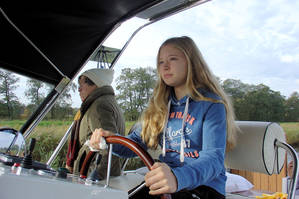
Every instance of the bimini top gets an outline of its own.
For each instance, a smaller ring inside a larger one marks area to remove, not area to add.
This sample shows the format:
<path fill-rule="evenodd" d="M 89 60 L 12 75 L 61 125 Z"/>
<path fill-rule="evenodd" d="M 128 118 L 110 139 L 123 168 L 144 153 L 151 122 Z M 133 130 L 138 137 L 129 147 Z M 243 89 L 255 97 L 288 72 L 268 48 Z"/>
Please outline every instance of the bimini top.
<path fill-rule="evenodd" d="M 0 19 L 0 28 L 1 32 L 0 41 L 0 67 L 50 84 L 57 85 L 65 77 L 69 79 L 73 79 L 80 69 L 100 46 L 110 33 L 124 21 L 135 16 L 152 20 L 158 17 L 168 14 L 184 7 L 203 2 L 204 1 L 172 0 L 167 1 L 157 0 L 99 0 L 69 1 L 50 1 L 46 0 L 38 2 L 6 0 L 2 0 L 0 4 L 1 8 Z"/>

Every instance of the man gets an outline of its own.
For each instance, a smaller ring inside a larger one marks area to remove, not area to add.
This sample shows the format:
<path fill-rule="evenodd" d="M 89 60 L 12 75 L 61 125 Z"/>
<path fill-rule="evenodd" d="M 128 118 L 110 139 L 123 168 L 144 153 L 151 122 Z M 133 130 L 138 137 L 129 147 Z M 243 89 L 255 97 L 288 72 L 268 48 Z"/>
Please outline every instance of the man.
<path fill-rule="evenodd" d="M 83 144 L 90 139 L 90 137 L 95 129 L 98 128 L 108 129 L 113 132 L 121 134 L 124 134 L 125 130 L 125 123 L 123 115 L 116 101 L 114 91 L 111 85 L 113 78 L 114 71 L 110 69 L 90 69 L 81 74 L 78 80 L 79 84 L 79 91 L 82 102 L 79 113 L 77 113 L 72 130 L 71 137 L 68 149 L 66 166 L 69 170 L 71 172 L 75 174 L 79 174 L 83 162 L 89 151 L 89 147 Z M 97 168 L 100 179 L 106 178 L 108 155 L 107 150 L 100 150 L 100 156 L 101 160 Z M 120 157 L 112 156 L 111 175 L 115 176 L 120 175 L 121 165 Z M 93 168 L 95 165 L 94 160 L 93 162 Z"/>

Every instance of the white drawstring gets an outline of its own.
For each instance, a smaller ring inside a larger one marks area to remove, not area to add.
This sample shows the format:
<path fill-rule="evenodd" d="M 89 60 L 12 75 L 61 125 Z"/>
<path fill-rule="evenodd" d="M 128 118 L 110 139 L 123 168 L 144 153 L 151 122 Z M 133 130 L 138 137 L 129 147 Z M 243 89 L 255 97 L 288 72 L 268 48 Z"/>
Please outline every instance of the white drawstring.
<path fill-rule="evenodd" d="M 165 120 L 163 132 L 163 145 L 162 152 L 162 156 L 165 157 L 166 151 L 165 146 L 166 145 L 165 141 L 166 143 L 165 139 L 166 141 L 165 135 L 166 137 L 165 133 L 166 134 L 167 125 L 168 121 L 170 108 L 171 102 L 171 101 L 170 99 L 168 103 L 168 107 L 167 111 L 168 109 L 167 114 L 167 116 Z"/>

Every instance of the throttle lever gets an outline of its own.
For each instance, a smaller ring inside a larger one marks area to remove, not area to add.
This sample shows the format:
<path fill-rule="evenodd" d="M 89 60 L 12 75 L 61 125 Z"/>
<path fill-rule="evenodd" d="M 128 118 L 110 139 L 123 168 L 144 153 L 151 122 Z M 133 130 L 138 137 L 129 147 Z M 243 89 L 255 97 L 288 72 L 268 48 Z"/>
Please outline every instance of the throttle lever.
<path fill-rule="evenodd" d="M 26 153 L 24 158 L 23 159 L 21 166 L 22 167 L 27 169 L 31 169 L 32 167 L 33 160 L 32 159 L 32 153 L 34 149 L 36 141 L 36 139 L 35 138 L 31 138 L 29 145 L 29 150 L 26 148 L 25 154 Z"/>
<path fill-rule="evenodd" d="M 34 149 L 36 141 L 36 139 L 35 138 L 31 138 L 29 145 L 29 153 L 31 156 Z"/>

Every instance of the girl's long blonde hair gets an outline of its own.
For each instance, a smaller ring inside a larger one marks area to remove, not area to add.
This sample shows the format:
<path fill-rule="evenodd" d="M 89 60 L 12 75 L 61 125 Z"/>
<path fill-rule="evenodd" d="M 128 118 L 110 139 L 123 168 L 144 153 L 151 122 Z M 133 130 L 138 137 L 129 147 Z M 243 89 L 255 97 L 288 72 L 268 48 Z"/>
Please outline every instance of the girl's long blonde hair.
<path fill-rule="evenodd" d="M 188 70 L 187 75 L 186 85 L 191 98 L 198 101 L 202 100 L 206 100 L 224 104 L 226 109 L 227 127 L 227 134 L 226 149 L 229 150 L 235 146 L 236 140 L 236 135 L 237 127 L 235 123 L 234 111 L 229 99 L 215 77 L 211 72 L 201 53 L 192 39 L 186 36 L 181 37 L 176 37 L 168 39 L 160 46 L 157 56 L 157 68 L 158 66 L 158 62 L 161 49 L 163 46 L 170 45 L 178 49 L 184 53 L 187 63 Z M 163 130 L 167 115 L 167 105 L 169 97 L 171 91 L 171 87 L 167 86 L 161 78 L 160 73 L 158 79 L 158 80 L 151 98 L 150 98 L 148 107 L 142 114 L 141 118 L 142 128 L 141 136 L 143 140 L 149 148 L 157 148 L 159 140 L 159 135 Z M 203 88 L 218 95 L 223 100 L 217 100 L 204 97 L 198 90 L 198 88 Z"/>

